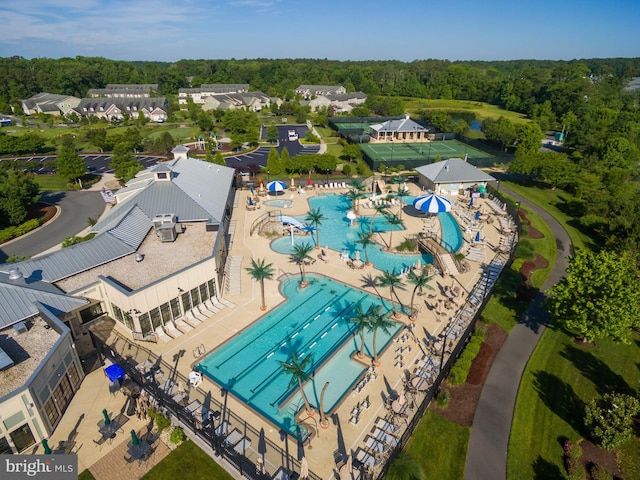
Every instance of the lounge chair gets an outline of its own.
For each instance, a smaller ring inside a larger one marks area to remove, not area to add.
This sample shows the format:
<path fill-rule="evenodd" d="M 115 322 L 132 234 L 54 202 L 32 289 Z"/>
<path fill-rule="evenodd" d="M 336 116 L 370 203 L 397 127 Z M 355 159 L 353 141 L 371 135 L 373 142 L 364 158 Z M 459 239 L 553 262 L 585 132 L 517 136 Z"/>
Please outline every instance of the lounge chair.
<path fill-rule="evenodd" d="M 217 304 L 211 299 L 204 301 L 203 304 L 207 309 L 216 313 L 217 313 L 223 309 L 224 309 L 224 305 Z"/>
<path fill-rule="evenodd" d="M 223 298 L 221 298 L 220 300 L 219 298 L 219 303 L 226 306 L 230 308 L 236 307 L 236 304 L 227 300 Z M 211 300 L 215 302 L 215 297 Z"/>
<path fill-rule="evenodd" d="M 372 452 L 377 453 L 384 453 L 389 447 L 370 436 L 368 435 L 366 438 L 365 442 L 365 446 Z"/>
<path fill-rule="evenodd" d="M 178 319 L 174 321 L 176 327 L 184 333 L 186 333 L 193 330 L 193 327 L 191 326 L 182 319 Z"/>
<path fill-rule="evenodd" d="M 185 314 L 184 320 L 193 327 L 195 327 L 201 324 L 203 322 L 202 321 L 195 317 L 194 313 L 191 311 L 186 311 Z"/>
<path fill-rule="evenodd" d="M 210 315 L 201 312 L 198 308 L 194 306 L 191 310 L 192 315 L 196 318 L 201 322 L 208 320 L 209 316 Z"/>
<path fill-rule="evenodd" d="M 161 340 L 165 343 L 166 343 L 172 340 L 173 338 L 166 334 L 162 326 L 158 326 L 155 330 L 155 332 L 160 340 Z"/>
<path fill-rule="evenodd" d="M 251 441 L 248 437 L 244 437 L 235 445 L 234 450 L 235 452 L 240 455 L 244 455 L 246 450 L 251 445 Z"/>
<path fill-rule="evenodd" d="M 229 427 L 229 423 L 226 421 L 224 421 L 216 428 L 215 433 L 218 436 L 224 436 L 228 433 Z"/>
<path fill-rule="evenodd" d="M 234 429 L 224 438 L 223 443 L 226 447 L 231 447 L 235 445 L 242 439 L 242 435 L 240 431 L 238 429 Z"/>
<path fill-rule="evenodd" d="M 170 321 L 165 324 L 163 328 L 164 328 L 166 333 L 174 338 L 176 338 L 182 335 L 183 333 L 175 327 L 175 325 Z"/>
<path fill-rule="evenodd" d="M 205 308 L 204 305 L 201 304 L 196 307 L 193 308 L 200 312 L 201 316 L 202 316 L 206 317 L 207 321 L 213 314 L 214 316 L 215 312 L 212 312 Z"/>

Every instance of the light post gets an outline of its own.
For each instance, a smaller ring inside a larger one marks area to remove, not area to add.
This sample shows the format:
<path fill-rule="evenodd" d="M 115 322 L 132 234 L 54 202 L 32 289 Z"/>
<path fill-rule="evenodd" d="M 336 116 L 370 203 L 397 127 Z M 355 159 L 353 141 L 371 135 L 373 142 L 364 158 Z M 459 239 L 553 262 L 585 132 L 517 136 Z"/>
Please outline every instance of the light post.
<path fill-rule="evenodd" d="M 268 176 L 267 181 L 269 184 L 270 180 L 270 170 L 267 170 L 267 178 Z"/>
<path fill-rule="evenodd" d="M 327 168 L 326 171 L 326 183 L 328 183 L 330 169 Z"/>
<path fill-rule="evenodd" d="M 497 191 L 499 194 L 500 190 L 500 181 L 498 178 L 497 183 Z"/>

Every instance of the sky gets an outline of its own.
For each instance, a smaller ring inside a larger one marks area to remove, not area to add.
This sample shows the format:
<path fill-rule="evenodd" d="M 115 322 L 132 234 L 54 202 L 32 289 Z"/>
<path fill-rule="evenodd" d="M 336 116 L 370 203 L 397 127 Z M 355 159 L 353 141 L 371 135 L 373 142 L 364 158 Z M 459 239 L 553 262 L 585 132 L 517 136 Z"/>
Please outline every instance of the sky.
<path fill-rule="evenodd" d="M 407 62 L 423 59 L 464 60 L 497 60 L 530 59 L 567 60 L 585 58 L 640 57 L 640 0 L 474 0 L 433 1 L 429 0 L 43 0 L 0 0 L 0 57 L 49 58 L 95 56 L 118 60 L 176 61 L 182 59 L 324 58 L 332 60 L 398 60 Z"/>

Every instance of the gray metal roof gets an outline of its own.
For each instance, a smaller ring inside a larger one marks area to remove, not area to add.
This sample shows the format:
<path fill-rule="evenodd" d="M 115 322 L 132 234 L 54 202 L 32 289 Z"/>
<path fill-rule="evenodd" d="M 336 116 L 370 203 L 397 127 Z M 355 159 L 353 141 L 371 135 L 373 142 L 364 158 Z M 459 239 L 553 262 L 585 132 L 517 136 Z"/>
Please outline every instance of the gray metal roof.
<path fill-rule="evenodd" d="M 407 132 L 414 132 L 419 131 L 424 132 L 428 132 L 429 130 L 410 119 L 408 115 L 403 118 L 396 120 L 389 120 L 381 124 L 371 125 L 371 129 L 378 131 Z"/>
<path fill-rule="evenodd" d="M 495 181 L 494 177 L 487 174 L 460 158 L 453 158 L 414 168 L 417 172 L 436 184 L 466 182 L 484 182 Z"/>
<path fill-rule="evenodd" d="M 68 296 L 52 285 L 37 281 L 31 282 L 18 281 L 14 282 L 8 280 L 8 275 L 0 273 L 0 330 L 39 313 L 37 302 L 46 306 L 57 315 L 74 309 L 87 303 L 87 299 Z"/>

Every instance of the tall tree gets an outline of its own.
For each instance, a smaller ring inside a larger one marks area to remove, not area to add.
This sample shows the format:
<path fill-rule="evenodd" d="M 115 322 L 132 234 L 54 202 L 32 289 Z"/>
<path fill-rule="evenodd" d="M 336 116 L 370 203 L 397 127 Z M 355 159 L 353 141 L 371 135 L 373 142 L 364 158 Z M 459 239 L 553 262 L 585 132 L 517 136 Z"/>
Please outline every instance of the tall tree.
<path fill-rule="evenodd" d="M 58 175 L 71 182 L 81 178 L 85 174 L 87 167 L 83 158 L 78 155 L 74 147 L 63 147 L 58 152 L 56 160 L 56 170 Z"/>
<path fill-rule="evenodd" d="M 298 385 L 298 389 L 301 394 L 305 407 L 306 411 L 309 416 L 313 416 L 313 411 L 307 398 L 302 385 L 310 379 L 309 375 L 307 372 L 312 361 L 312 354 L 307 355 L 301 360 L 296 351 L 292 348 L 291 353 L 291 357 L 289 362 L 281 362 L 281 365 L 285 372 L 291 376 L 289 387 L 290 388 L 296 384 Z"/>
<path fill-rule="evenodd" d="M 376 243 L 373 238 L 373 233 L 369 232 L 358 232 L 358 238 L 357 243 L 362 245 L 365 258 L 365 263 L 368 267 L 372 263 L 369 261 L 368 252 L 367 248 L 372 245 Z"/>
<path fill-rule="evenodd" d="M 389 287 L 390 299 L 392 306 L 392 310 L 394 318 L 398 318 L 399 316 L 395 308 L 394 295 L 397 299 L 396 289 L 401 289 L 405 286 L 399 275 L 395 272 L 383 271 L 383 273 L 377 277 L 378 283 L 381 287 Z"/>
<path fill-rule="evenodd" d="M 252 258 L 251 261 L 251 266 L 245 269 L 254 280 L 260 282 L 261 294 L 261 299 L 262 303 L 260 307 L 263 311 L 267 309 L 265 298 L 264 279 L 272 279 L 274 274 L 273 265 L 265 263 L 265 259 L 260 259 L 257 261 Z"/>
<path fill-rule="evenodd" d="M 4 175 L 0 176 L 0 225 L 5 226 L 17 225 L 23 222 L 27 217 L 27 207 L 38 201 L 40 197 L 39 188 L 38 184 L 30 177 L 23 173 L 12 170 L 8 170 Z"/>
<path fill-rule="evenodd" d="M 401 218 L 397 214 L 391 213 L 387 213 L 385 216 L 387 222 L 390 226 L 390 237 L 389 244 L 387 250 L 391 251 L 393 247 L 392 239 L 393 237 L 393 232 L 396 227 L 404 227 L 404 224 Z"/>
<path fill-rule="evenodd" d="M 640 279 L 634 258 L 628 253 L 618 253 L 604 250 L 597 253 L 580 250 L 570 260 L 566 276 L 551 289 L 549 303 L 550 311 L 555 319 L 569 330 L 577 333 L 586 341 L 592 342 L 599 338 L 611 338 L 616 341 L 627 342 L 631 328 L 640 325 L 640 291 L 637 286 Z"/>
<path fill-rule="evenodd" d="M 315 228 L 316 244 L 316 248 L 320 248 L 319 239 L 319 226 L 326 217 L 321 213 L 320 209 L 314 208 L 310 210 L 305 218 L 306 221 L 313 224 Z"/>
<path fill-rule="evenodd" d="M 266 130 L 266 134 L 267 138 L 270 143 L 275 143 L 277 142 L 279 137 L 279 133 L 278 128 L 274 125 L 269 125 Z"/>
<path fill-rule="evenodd" d="M 394 326 L 394 322 L 389 319 L 392 311 L 382 312 L 382 306 L 379 306 L 370 312 L 369 317 L 370 315 L 369 330 L 373 332 L 373 365 L 379 365 L 377 346 L 377 331 L 380 329 L 389 335 L 390 329 Z"/>
<path fill-rule="evenodd" d="M 407 450 L 403 450 L 393 459 L 387 471 L 385 479 L 389 480 L 426 480 L 426 475 L 421 465 Z"/>
<path fill-rule="evenodd" d="M 313 249 L 312 245 L 310 243 L 306 243 L 301 245 L 294 245 L 293 250 L 289 257 L 292 262 L 298 265 L 300 269 L 301 278 L 300 287 L 306 287 L 307 285 L 305 274 L 305 264 L 313 259 L 311 257 L 309 254 Z"/>
<path fill-rule="evenodd" d="M 414 304 L 415 296 L 417 292 L 422 292 L 424 288 L 433 289 L 429 284 L 433 277 L 434 276 L 429 275 L 428 272 L 427 267 L 424 267 L 416 274 L 414 270 L 410 270 L 407 276 L 407 280 L 414 286 L 411 297 L 410 304 L 410 312 L 409 317 L 411 321 L 415 320 L 416 316 L 416 309 L 414 309 Z"/>
<path fill-rule="evenodd" d="M 127 143 L 118 143 L 114 148 L 114 152 L 110 164 L 110 168 L 114 170 L 114 173 L 117 179 L 125 183 L 134 177 L 137 173 L 143 169 L 142 165 L 138 161 L 136 157 L 131 150 Z"/>
<path fill-rule="evenodd" d="M 360 335 L 361 339 L 360 347 L 357 356 L 360 358 L 364 358 L 365 337 L 365 331 L 369 329 L 370 324 L 373 317 L 374 311 L 378 307 L 372 304 L 365 313 L 362 309 L 362 304 L 358 303 L 355 308 L 354 317 L 349 318 L 348 322 L 356 324 L 356 333 Z"/>

